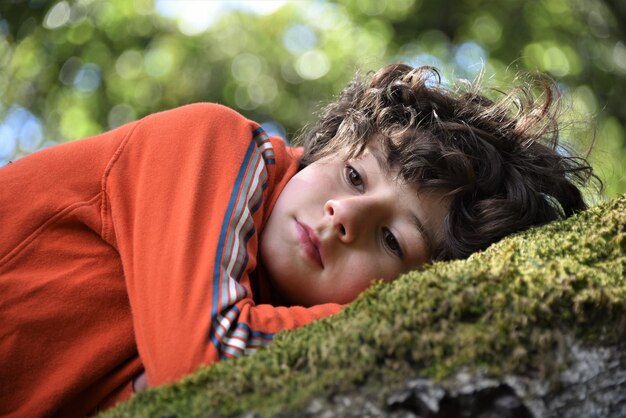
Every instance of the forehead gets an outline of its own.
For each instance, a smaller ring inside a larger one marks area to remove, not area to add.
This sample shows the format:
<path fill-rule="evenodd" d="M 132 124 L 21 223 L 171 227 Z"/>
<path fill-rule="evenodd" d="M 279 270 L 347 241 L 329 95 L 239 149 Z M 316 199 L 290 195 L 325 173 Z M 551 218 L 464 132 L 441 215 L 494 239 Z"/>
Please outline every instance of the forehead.
<path fill-rule="evenodd" d="M 362 154 L 355 158 L 355 160 L 359 160 L 366 166 L 368 170 L 380 176 L 391 186 L 398 188 L 402 195 L 408 197 L 417 197 L 419 194 L 419 190 L 417 186 L 408 183 L 401 178 L 399 174 L 399 167 L 390 165 L 386 154 L 375 145 L 369 145 L 365 149 Z"/>
<path fill-rule="evenodd" d="M 370 141 L 361 154 L 356 157 L 356 159 L 364 159 L 373 158 L 377 166 L 381 173 L 385 175 L 390 179 L 397 179 L 398 170 L 393 170 L 391 166 L 388 161 L 387 155 L 381 148 L 380 141 Z"/>

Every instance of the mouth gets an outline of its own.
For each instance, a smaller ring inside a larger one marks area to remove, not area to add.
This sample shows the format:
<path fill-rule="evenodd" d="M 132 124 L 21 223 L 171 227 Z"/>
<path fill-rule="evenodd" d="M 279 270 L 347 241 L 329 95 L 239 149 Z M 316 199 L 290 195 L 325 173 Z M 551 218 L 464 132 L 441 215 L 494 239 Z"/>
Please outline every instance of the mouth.
<path fill-rule="evenodd" d="M 296 226 L 296 234 L 300 245 L 309 259 L 323 269 L 324 267 L 321 254 L 321 243 L 317 234 L 312 228 L 305 224 L 300 222 L 296 218 L 295 228 Z"/>

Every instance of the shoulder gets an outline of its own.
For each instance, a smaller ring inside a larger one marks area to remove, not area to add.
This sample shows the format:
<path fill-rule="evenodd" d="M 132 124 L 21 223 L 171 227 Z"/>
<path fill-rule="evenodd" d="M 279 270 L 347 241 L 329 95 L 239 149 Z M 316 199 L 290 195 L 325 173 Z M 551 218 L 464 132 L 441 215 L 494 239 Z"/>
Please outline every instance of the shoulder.
<path fill-rule="evenodd" d="M 136 122 L 129 142 L 149 144 L 153 147 L 159 147 L 164 153 L 185 150 L 206 151 L 245 147 L 250 141 L 255 130 L 259 125 L 226 106 L 212 103 L 196 103 L 152 114 Z M 236 148 L 233 152 L 239 152 Z"/>
<path fill-rule="evenodd" d="M 140 131 L 155 136 L 165 138 L 179 142 L 199 141 L 212 143 L 221 142 L 238 142 L 249 143 L 253 132 L 259 127 L 257 123 L 246 118 L 234 110 L 222 105 L 211 103 L 196 103 L 149 115 L 140 121 Z"/>
<path fill-rule="evenodd" d="M 174 126 L 182 127 L 187 124 L 196 125 L 215 125 L 220 126 L 225 124 L 229 125 L 248 124 L 252 122 L 234 110 L 226 106 L 214 103 L 195 103 L 164 111 L 147 116 L 143 121 L 149 123 L 170 123 Z"/>

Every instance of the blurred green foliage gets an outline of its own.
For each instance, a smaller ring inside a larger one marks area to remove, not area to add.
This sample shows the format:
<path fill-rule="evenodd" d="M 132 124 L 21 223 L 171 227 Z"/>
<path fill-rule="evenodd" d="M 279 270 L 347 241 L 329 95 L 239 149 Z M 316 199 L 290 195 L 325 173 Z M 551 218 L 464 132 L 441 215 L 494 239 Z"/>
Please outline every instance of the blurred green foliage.
<path fill-rule="evenodd" d="M 583 150 L 595 135 L 594 165 L 605 182 L 608 197 L 626 192 L 626 107 L 621 103 L 626 94 L 626 46 L 622 21 L 626 23 L 626 3 L 620 0 L 504 0 L 496 2 L 481 0 L 359 0 L 227 1 L 203 0 L 77 0 L 73 1 L 3 0 L 0 4 L 0 166 L 23 155 L 49 145 L 95 134 L 153 112 L 197 101 L 215 101 L 229 106 L 266 125 L 268 130 L 293 138 L 306 123 L 313 121 L 316 110 L 340 91 L 357 69 L 367 71 L 395 61 L 440 66 L 445 79 L 475 78 L 482 70 L 487 84 L 498 87 L 510 85 L 519 71 L 545 71 L 557 80 L 571 106 L 569 119 L 574 127 L 563 134 Z"/>

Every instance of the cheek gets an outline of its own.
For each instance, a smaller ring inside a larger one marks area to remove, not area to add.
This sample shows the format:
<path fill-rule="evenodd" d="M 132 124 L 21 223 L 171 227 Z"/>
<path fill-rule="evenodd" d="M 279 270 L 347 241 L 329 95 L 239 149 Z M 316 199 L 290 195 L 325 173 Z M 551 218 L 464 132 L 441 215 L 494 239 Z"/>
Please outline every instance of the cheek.
<path fill-rule="evenodd" d="M 398 269 L 393 269 L 387 264 L 383 262 L 376 256 L 372 256 L 368 257 L 363 257 L 358 260 L 355 260 L 346 267 L 344 276 L 349 287 L 359 291 L 361 291 L 368 287 L 375 280 L 379 280 L 390 281 L 396 277 L 398 272 Z"/>
<path fill-rule="evenodd" d="M 369 286 L 373 280 L 382 280 L 386 282 L 391 282 L 399 275 L 404 272 L 401 266 L 397 264 L 384 259 L 383 257 L 371 256 L 354 263 L 345 270 L 350 282 L 356 287 L 364 288 Z"/>
<path fill-rule="evenodd" d="M 329 175 L 311 172 L 300 172 L 290 180 L 280 194 L 275 207 L 281 211 L 286 211 L 293 214 L 301 213 L 305 213 L 312 209 L 316 208 L 327 201 L 336 191 L 336 186 Z"/>

